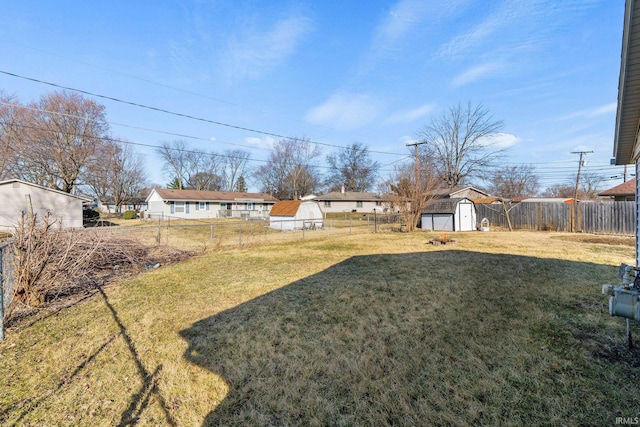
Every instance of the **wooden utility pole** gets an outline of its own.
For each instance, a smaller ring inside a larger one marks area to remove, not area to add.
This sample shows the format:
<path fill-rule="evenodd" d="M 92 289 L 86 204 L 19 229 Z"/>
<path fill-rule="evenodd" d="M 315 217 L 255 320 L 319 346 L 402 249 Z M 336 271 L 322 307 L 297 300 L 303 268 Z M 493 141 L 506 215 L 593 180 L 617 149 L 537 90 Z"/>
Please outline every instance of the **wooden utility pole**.
<path fill-rule="evenodd" d="M 579 154 L 579 163 L 575 187 L 574 200 L 573 205 L 571 227 L 570 227 L 572 232 L 576 232 L 578 223 L 579 214 L 578 197 L 578 193 L 581 171 L 583 163 L 583 159 L 584 155 L 589 154 L 594 152 L 592 151 L 575 151 L 570 154 Z"/>
<path fill-rule="evenodd" d="M 580 180 L 581 170 L 583 163 L 583 158 L 585 154 L 589 154 L 594 152 L 592 151 L 574 151 L 576 152 L 571 152 L 571 154 L 578 154 L 580 155 L 579 159 L 579 163 L 577 175 L 575 188 L 574 199 L 577 203 L 578 197 L 579 182 Z"/>
<path fill-rule="evenodd" d="M 418 146 L 426 143 L 426 141 L 421 142 L 417 141 L 413 143 L 407 143 L 406 146 L 415 146 L 415 175 L 414 196 L 411 209 L 414 225 L 416 224 L 416 220 L 415 216 L 419 216 L 421 212 L 416 212 L 415 210 L 419 209 L 420 204 L 419 199 L 421 195 L 420 181 L 419 174 L 420 170 L 419 165 L 419 157 Z"/>

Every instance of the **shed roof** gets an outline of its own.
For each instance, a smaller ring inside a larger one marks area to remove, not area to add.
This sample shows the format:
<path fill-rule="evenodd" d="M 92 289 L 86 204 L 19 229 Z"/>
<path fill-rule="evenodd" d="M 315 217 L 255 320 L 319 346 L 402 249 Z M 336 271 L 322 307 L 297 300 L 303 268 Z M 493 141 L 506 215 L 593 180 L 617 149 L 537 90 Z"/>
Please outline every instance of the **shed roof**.
<path fill-rule="evenodd" d="M 636 180 L 634 178 L 604 191 L 599 193 L 598 195 L 603 196 L 630 196 L 635 195 Z"/>
<path fill-rule="evenodd" d="M 501 203 L 506 200 L 502 198 L 498 197 L 485 197 L 483 198 L 472 198 L 471 200 L 476 204 L 488 204 Z"/>
<path fill-rule="evenodd" d="M 0 186 L 3 186 L 16 183 L 22 184 L 33 187 L 48 191 L 62 195 L 74 198 L 79 199 L 86 202 L 90 202 L 93 200 L 88 197 L 67 193 L 63 191 L 55 189 L 50 188 L 18 179 L 9 179 L 4 181 L 0 181 Z"/>
<path fill-rule="evenodd" d="M 426 206 L 422 213 L 444 213 L 451 214 L 455 213 L 458 204 L 462 201 L 466 200 L 473 203 L 470 199 L 466 198 L 448 198 L 446 199 L 436 199 Z"/>
<path fill-rule="evenodd" d="M 157 188 L 151 191 L 156 191 L 164 200 L 177 201 L 188 201 L 192 200 L 197 201 L 233 201 L 256 202 L 260 202 L 264 201 L 271 202 L 275 202 L 279 200 L 270 195 L 265 193 L 228 192 L 216 191 L 194 190 L 186 190 L 164 189 Z"/>
<path fill-rule="evenodd" d="M 302 202 L 301 200 L 289 200 L 287 201 L 279 201 L 274 204 L 270 212 L 270 216 L 289 216 L 293 217 L 297 214 L 298 209 Z"/>

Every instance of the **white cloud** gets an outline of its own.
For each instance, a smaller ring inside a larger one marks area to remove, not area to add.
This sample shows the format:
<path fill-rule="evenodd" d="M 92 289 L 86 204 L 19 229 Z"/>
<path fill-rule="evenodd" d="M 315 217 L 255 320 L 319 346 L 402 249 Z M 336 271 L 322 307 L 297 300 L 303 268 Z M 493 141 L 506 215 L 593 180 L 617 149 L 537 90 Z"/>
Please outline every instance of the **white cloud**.
<path fill-rule="evenodd" d="M 497 63 L 488 63 L 484 64 L 478 65 L 467 70 L 453 79 L 452 83 L 454 87 L 459 87 L 467 84 L 479 79 L 487 77 L 493 74 L 502 68 L 502 65 Z"/>
<path fill-rule="evenodd" d="M 380 105 L 369 96 L 364 94 L 342 93 L 338 93 L 333 95 L 322 104 L 310 110 L 305 117 L 306 121 L 316 124 L 334 127 L 338 129 L 347 130 L 355 129 L 363 126 L 375 120 L 380 114 Z"/>
<path fill-rule="evenodd" d="M 492 137 L 483 138 L 480 143 L 485 146 L 489 146 L 496 149 L 505 149 L 513 146 L 522 141 L 522 139 L 512 134 L 504 133 L 501 132 L 493 135 Z"/>
<path fill-rule="evenodd" d="M 582 110 L 568 114 L 557 119 L 561 121 L 581 118 L 584 119 L 593 118 L 604 115 L 616 113 L 617 109 L 617 102 L 613 102 L 600 106 Z"/>
<path fill-rule="evenodd" d="M 268 149 L 272 148 L 277 141 L 277 139 L 273 137 L 269 136 L 265 136 L 260 138 L 258 137 L 247 137 L 244 139 L 245 143 L 258 148 L 268 148 Z"/>
<path fill-rule="evenodd" d="M 411 122 L 421 118 L 430 113 L 434 108 L 434 104 L 427 104 L 420 107 L 411 110 L 398 112 L 388 117 L 385 122 L 388 124 L 402 123 L 407 122 Z"/>
<path fill-rule="evenodd" d="M 229 73 L 232 78 L 254 78 L 275 67 L 281 63 L 294 52 L 301 39 L 312 30 L 313 26 L 311 20 L 304 16 L 292 16 L 277 22 L 267 31 L 253 31 L 249 30 L 229 42 L 228 58 L 230 62 L 227 64 Z"/>
<path fill-rule="evenodd" d="M 404 136 L 400 138 L 400 139 L 404 145 L 410 145 L 414 144 L 418 142 L 418 140 L 413 137 L 409 136 Z"/>

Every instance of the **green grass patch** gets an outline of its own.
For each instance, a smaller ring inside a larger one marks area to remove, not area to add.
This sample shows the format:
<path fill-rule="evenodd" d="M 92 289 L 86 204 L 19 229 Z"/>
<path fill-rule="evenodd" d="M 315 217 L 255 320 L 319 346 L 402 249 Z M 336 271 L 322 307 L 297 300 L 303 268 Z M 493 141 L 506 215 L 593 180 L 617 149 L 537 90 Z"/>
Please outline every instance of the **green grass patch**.
<path fill-rule="evenodd" d="M 623 320 L 607 316 L 607 299 L 600 294 L 600 284 L 617 281 L 617 264 L 633 262 L 633 247 L 600 242 L 576 241 L 556 233 L 454 233 L 455 244 L 436 247 L 427 243 L 435 233 L 389 233 L 340 236 L 208 253 L 109 287 L 90 299 L 37 320 L 32 319 L 8 331 L 8 337 L 0 346 L 0 423 L 10 425 L 403 425 L 613 425 L 618 416 L 635 417 L 640 403 L 634 381 L 640 361 L 639 352 L 626 349 Z"/>

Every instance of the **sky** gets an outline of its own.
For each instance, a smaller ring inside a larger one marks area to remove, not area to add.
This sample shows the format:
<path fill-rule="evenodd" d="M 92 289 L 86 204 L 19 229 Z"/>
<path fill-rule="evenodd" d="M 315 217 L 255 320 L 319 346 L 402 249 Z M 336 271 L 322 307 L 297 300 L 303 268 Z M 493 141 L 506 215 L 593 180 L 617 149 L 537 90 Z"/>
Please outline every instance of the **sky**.
<path fill-rule="evenodd" d="M 505 123 L 498 144 L 508 148 L 504 165 L 534 165 L 543 188 L 574 182 L 579 161 L 576 151 L 588 151 L 581 171 L 602 176 L 604 189 L 621 183 L 625 167 L 611 166 L 624 11 L 624 0 L 493 0 L 307 1 L 251 0 L 62 1 L 2 0 L 0 19 L 0 90 L 26 104 L 62 87 L 79 90 L 105 106 L 112 135 L 130 141 L 143 160 L 151 183 L 165 184 L 170 180 L 162 173 L 162 160 L 152 147 L 181 138 L 194 150 L 215 151 L 242 149 L 250 152 L 250 167 L 262 166 L 278 136 L 305 137 L 319 144 L 325 156 L 354 142 L 365 143 L 380 166 L 378 173 L 384 179 L 411 154 L 409 146 L 429 122 L 457 103 L 483 103 L 495 120 Z M 257 192 L 259 184 L 249 181 L 249 189 Z"/>

